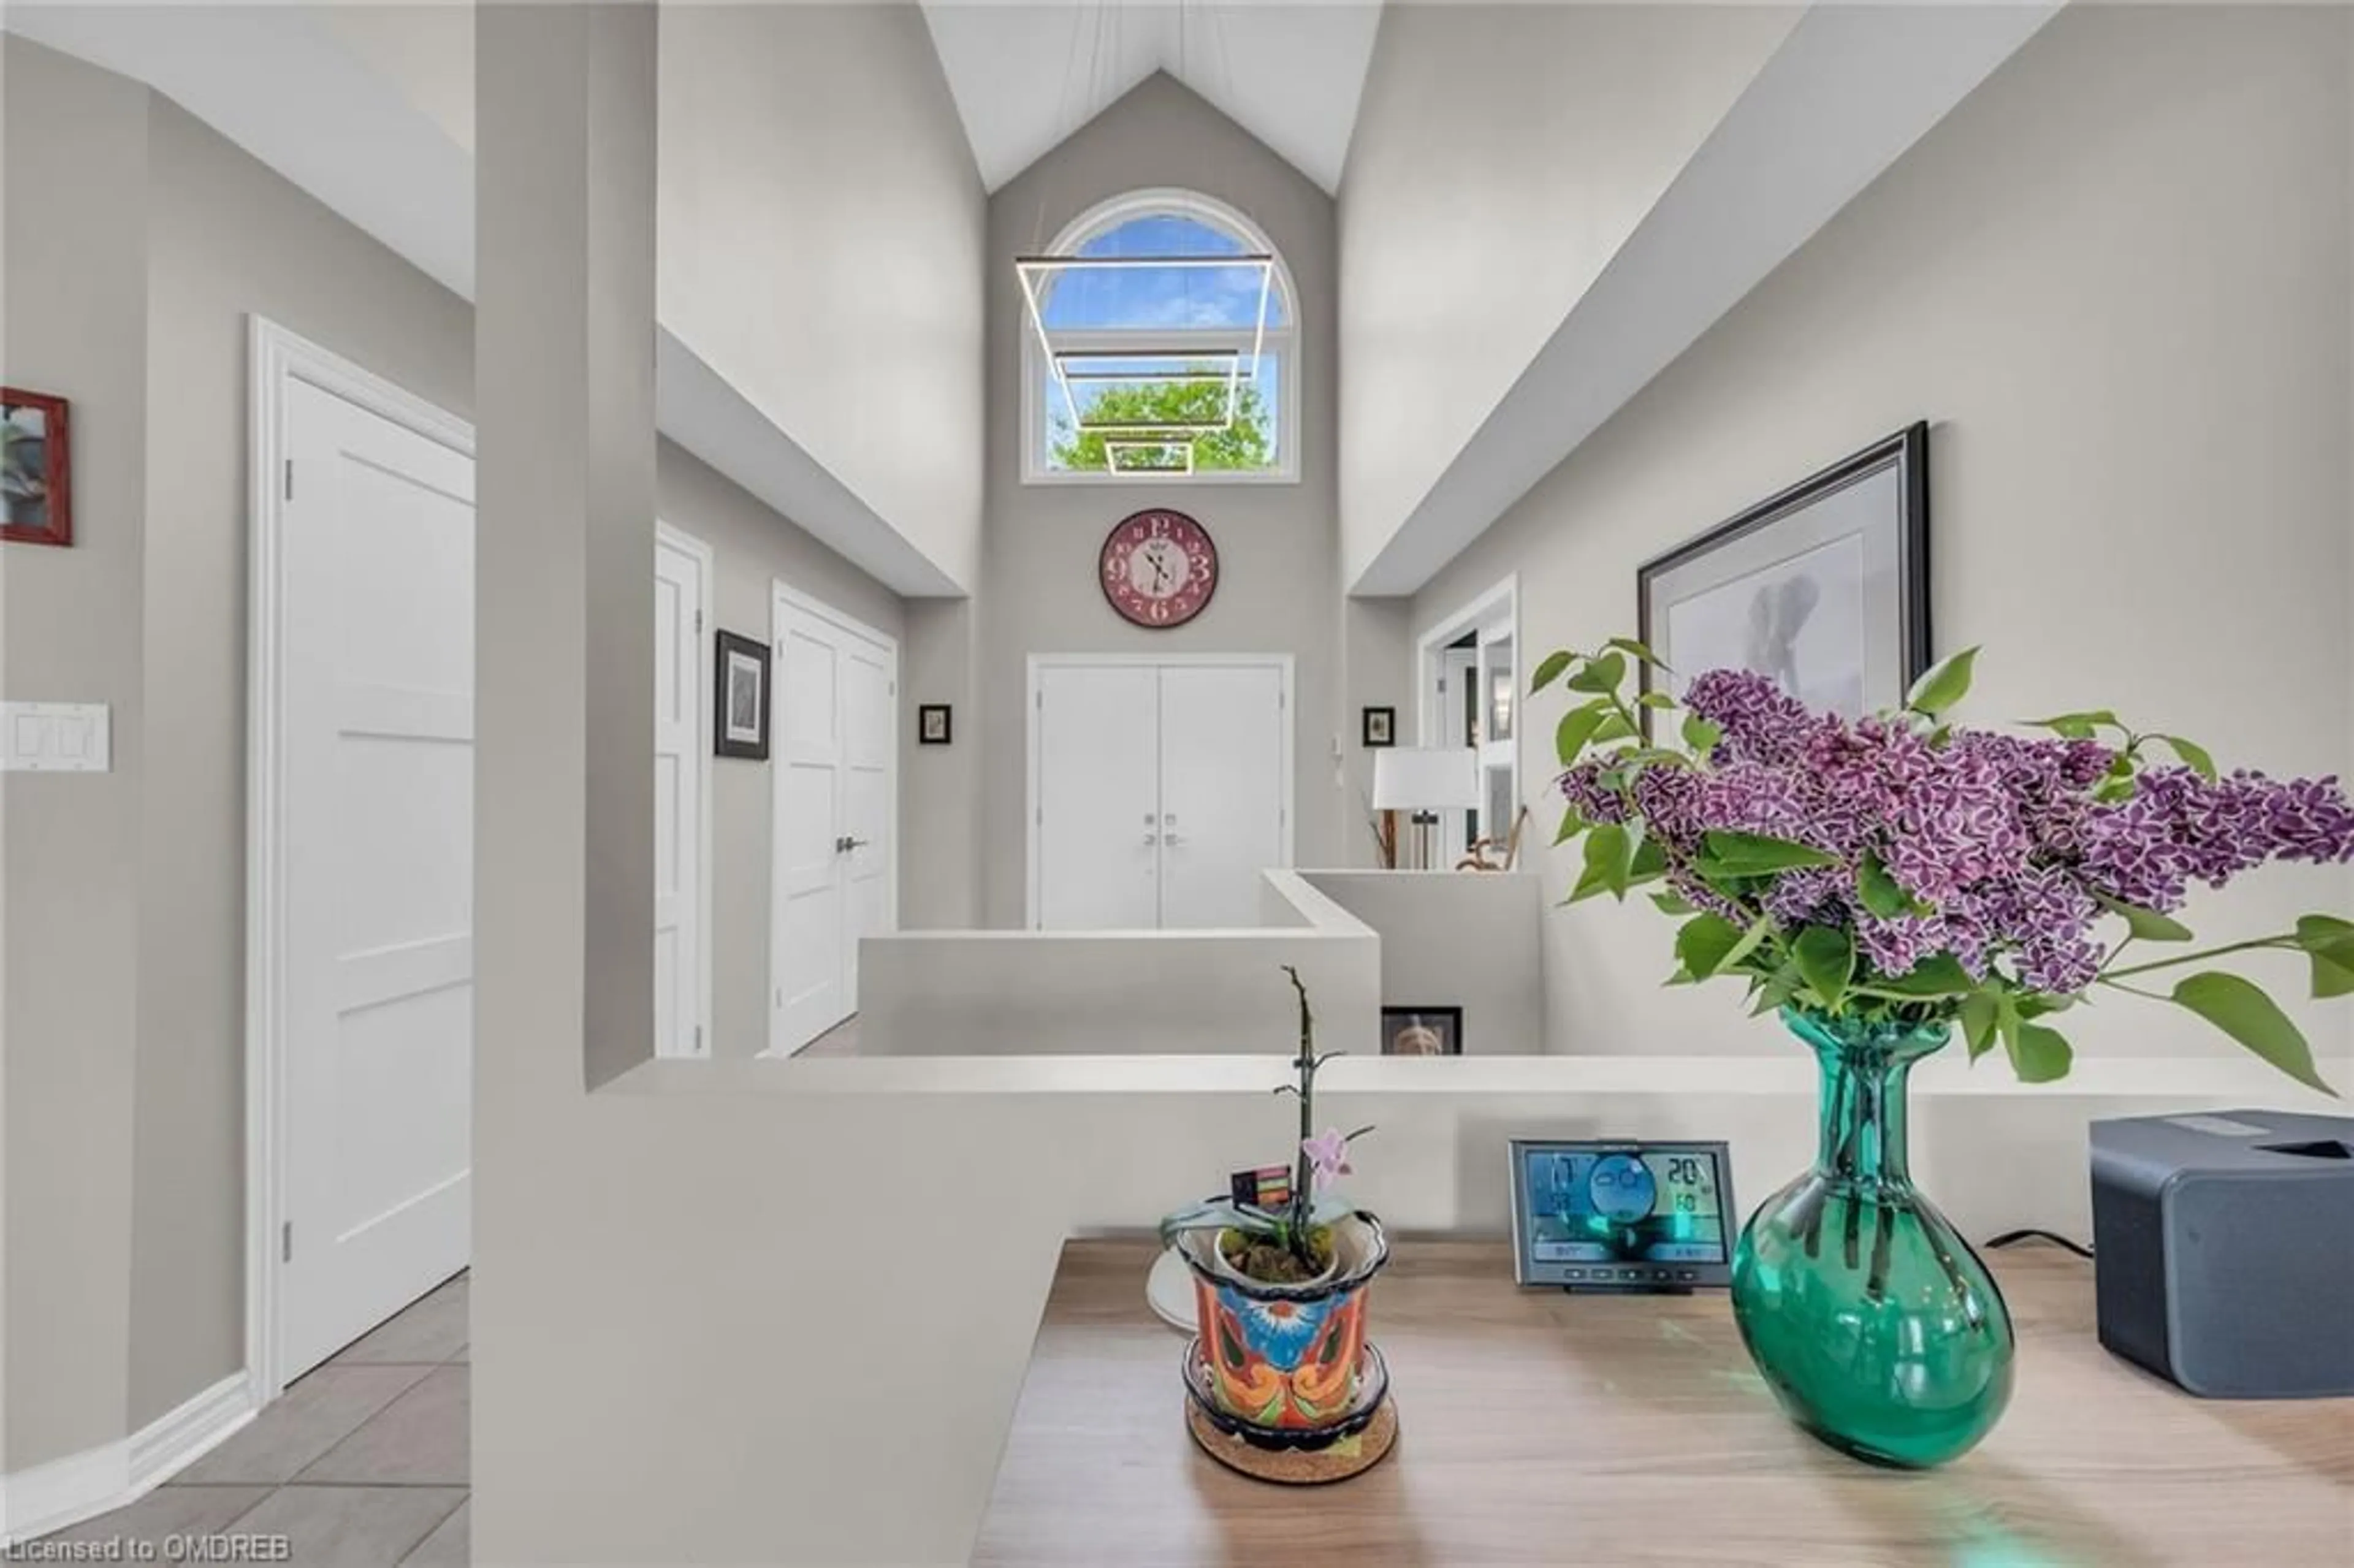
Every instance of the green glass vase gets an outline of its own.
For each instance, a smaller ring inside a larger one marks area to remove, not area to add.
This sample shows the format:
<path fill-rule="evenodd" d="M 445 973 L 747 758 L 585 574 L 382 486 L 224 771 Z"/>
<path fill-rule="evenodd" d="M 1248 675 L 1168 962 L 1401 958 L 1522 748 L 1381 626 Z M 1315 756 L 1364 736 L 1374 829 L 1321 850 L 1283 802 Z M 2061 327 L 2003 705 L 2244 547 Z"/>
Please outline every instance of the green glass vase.
<path fill-rule="evenodd" d="M 1834 1448 L 1869 1462 L 1907 1467 L 1939 1466 L 1966 1453 L 1993 1429 L 2011 1396 L 2015 1340 L 2007 1306 L 1985 1265 L 1909 1179 L 1906 1143 L 1906 1082 L 1913 1065 L 1946 1044 L 1946 1027 L 1879 1024 L 1785 1010 L 1784 1020 L 1815 1051 L 1820 1065 L 1819 1150 L 1813 1168 L 1766 1201 L 1746 1224 L 1735 1249 L 1730 1298 L 1744 1344 L 1785 1410 L 1803 1428 Z"/>

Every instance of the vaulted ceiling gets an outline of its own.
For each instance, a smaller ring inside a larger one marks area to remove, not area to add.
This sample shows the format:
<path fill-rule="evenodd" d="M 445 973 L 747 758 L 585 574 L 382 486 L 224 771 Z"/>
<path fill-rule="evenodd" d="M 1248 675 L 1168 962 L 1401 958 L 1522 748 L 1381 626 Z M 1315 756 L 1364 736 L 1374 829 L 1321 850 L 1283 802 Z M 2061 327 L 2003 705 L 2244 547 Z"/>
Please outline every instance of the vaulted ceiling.
<path fill-rule="evenodd" d="M 1327 191 L 1337 193 L 1381 15 L 1381 5 L 1342 0 L 1301 4 L 1204 4 L 1199 0 L 1065 0 L 1058 4 L 1000 5 L 978 0 L 925 0 L 924 13 L 985 185 L 994 192 L 1154 71 L 1165 71 L 1193 90 Z"/>

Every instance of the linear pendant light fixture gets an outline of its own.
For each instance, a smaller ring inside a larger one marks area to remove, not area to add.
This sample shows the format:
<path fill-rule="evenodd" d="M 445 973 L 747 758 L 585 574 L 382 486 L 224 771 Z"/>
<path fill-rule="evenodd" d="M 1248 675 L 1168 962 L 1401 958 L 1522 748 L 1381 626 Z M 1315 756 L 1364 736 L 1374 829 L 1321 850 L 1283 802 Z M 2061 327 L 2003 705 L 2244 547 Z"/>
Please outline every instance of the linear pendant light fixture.
<path fill-rule="evenodd" d="M 1121 451 L 1168 448 L 1185 438 L 1186 460 L 1182 469 L 1157 464 L 1123 467 L 1109 440 L 1106 444 L 1106 468 L 1119 474 L 1193 472 L 1191 438 L 1221 432 L 1234 427 L 1241 381 L 1257 378 L 1263 352 L 1275 258 L 1265 253 L 1104 257 L 1034 255 L 1015 257 L 1014 267 L 1022 286 L 1028 317 L 1076 431 L 1132 437 L 1145 432 L 1162 440 L 1119 442 Z M 1257 306 L 1250 350 L 1156 344 L 1145 337 L 1132 349 L 1060 349 L 1043 318 L 1042 296 L 1052 279 L 1067 272 L 1151 270 L 1252 270 L 1257 273 Z M 1165 421 L 1093 418 L 1081 407 L 1073 384 L 1214 384 L 1224 383 L 1223 407 L 1215 420 L 1172 424 Z M 1138 371 L 1133 366 L 1165 363 L 1172 368 Z"/>

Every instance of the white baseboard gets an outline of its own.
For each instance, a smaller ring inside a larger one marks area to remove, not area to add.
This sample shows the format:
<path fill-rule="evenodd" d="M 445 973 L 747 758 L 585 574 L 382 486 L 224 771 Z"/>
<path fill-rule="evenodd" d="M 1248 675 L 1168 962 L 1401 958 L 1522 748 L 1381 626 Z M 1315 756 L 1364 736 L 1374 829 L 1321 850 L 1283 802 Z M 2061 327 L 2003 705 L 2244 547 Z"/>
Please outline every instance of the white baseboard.
<path fill-rule="evenodd" d="M 241 1428 L 258 1411 L 251 1383 L 241 1371 L 207 1388 L 127 1438 L 0 1478 L 0 1546 L 11 1545 L 72 1525 L 132 1502 Z"/>

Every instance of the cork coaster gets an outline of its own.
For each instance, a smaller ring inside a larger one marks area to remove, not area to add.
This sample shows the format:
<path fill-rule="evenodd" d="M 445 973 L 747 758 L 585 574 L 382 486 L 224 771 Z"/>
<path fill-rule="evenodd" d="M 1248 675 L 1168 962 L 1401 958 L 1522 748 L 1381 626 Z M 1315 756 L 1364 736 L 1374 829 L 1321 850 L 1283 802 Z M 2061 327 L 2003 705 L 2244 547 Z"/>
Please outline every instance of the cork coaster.
<path fill-rule="evenodd" d="M 1208 1455 L 1228 1467 L 1257 1479 L 1289 1485 L 1322 1484 L 1346 1479 L 1372 1467 L 1387 1455 L 1396 1440 L 1398 1426 L 1394 1400 L 1384 1400 L 1363 1431 L 1315 1451 L 1262 1449 L 1238 1436 L 1221 1433 L 1193 1401 L 1187 1402 L 1186 1421 L 1193 1439 Z"/>

